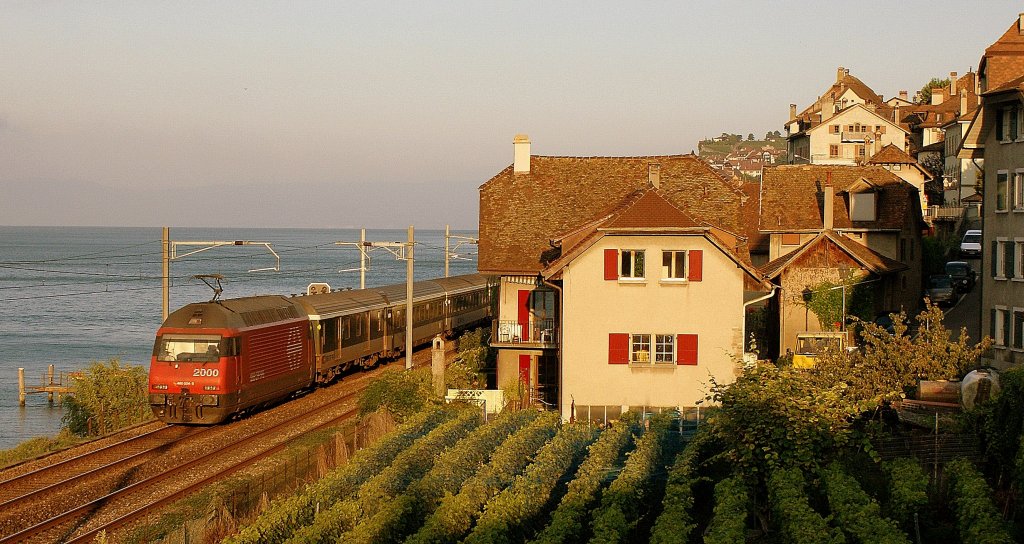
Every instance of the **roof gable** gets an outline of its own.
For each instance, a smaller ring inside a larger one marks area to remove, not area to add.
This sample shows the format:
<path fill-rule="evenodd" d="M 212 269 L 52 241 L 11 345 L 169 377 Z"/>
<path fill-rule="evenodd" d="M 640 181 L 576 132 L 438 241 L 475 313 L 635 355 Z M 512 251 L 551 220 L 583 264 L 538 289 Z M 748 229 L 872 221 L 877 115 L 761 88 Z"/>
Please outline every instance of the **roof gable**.
<path fill-rule="evenodd" d="M 795 250 L 760 267 L 761 272 L 770 279 L 774 279 L 788 268 L 799 263 L 802 258 L 818 245 L 825 244 L 838 249 L 863 268 L 875 274 L 884 275 L 908 269 L 904 264 L 884 256 L 850 239 L 844 235 L 831 231 L 823 231 L 816 236 Z"/>
<path fill-rule="evenodd" d="M 878 153 L 874 154 L 868 162 L 870 164 L 916 164 L 916 161 L 906 153 L 893 144 L 886 144 Z"/>

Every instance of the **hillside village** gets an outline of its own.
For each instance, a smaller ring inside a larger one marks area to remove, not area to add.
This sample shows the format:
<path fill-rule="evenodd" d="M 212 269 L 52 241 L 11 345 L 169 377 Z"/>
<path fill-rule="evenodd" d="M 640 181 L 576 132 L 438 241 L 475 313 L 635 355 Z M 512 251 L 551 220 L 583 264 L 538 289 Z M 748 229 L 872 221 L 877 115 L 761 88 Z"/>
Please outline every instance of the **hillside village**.
<path fill-rule="evenodd" d="M 988 361 L 1003 368 L 1024 358 L 1024 297 L 1016 279 L 1024 278 L 1024 243 L 1015 238 L 1018 203 L 1024 210 L 1024 164 L 1017 142 L 1023 140 L 1019 90 L 1024 80 L 1024 15 L 982 53 L 978 72 L 951 72 L 911 100 L 906 90 L 886 99 L 842 66 L 824 78 L 819 98 L 809 105 L 789 104 L 789 117 L 779 117 L 785 132 L 769 132 L 763 141 L 727 134 L 700 143 L 701 154 L 624 157 L 570 157 L 535 155 L 529 136 L 514 137 L 513 163 L 480 186 L 480 273 L 500 277 L 498 316 L 492 324 L 492 346 L 497 349 L 497 384 L 520 381 L 535 402 L 560 410 L 563 419 L 611 419 L 633 407 L 678 408 L 696 405 L 705 395 L 700 386 L 711 376 L 726 383 L 740 374 L 744 362 L 790 357 L 805 348 L 800 344 L 808 333 L 837 332 L 845 345 L 857 345 L 847 326 L 852 316 L 865 320 L 895 312 L 916 313 L 922 306 L 926 275 L 934 272 L 934 261 L 956 256 L 949 246 L 969 226 L 985 225 L 980 280 L 983 294 L 982 328 L 994 341 Z M 818 299 L 842 289 L 842 316 L 810 311 Z"/>

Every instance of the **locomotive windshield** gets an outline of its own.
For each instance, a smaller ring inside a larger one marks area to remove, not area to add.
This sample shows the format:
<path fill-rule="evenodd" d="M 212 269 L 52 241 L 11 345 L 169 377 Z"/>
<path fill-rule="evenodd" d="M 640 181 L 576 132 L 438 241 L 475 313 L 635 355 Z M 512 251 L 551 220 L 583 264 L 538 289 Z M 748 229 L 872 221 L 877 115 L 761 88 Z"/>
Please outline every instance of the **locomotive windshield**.
<path fill-rule="evenodd" d="M 157 360 L 166 362 L 179 361 L 210 362 L 217 362 L 221 356 L 220 349 L 221 337 L 216 335 L 191 335 L 165 334 L 158 338 L 155 349 Z"/>

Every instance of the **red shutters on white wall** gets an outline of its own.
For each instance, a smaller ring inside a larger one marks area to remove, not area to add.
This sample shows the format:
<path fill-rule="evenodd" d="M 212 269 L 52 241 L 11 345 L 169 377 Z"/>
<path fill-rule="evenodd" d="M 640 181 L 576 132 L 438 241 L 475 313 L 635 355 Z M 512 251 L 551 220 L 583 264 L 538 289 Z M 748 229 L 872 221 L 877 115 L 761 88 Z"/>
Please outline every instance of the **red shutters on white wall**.
<path fill-rule="evenodd" d="M 694 282 L 698 282 L 702 281 L 702 261 L 703 254 L 702 250 L 690 250 L 688 253 L 689 266 L 688 273 L 688 280 Z"/>
<path fill-rule="evenodd" d="M 618 250 L 614 249 L 604 249 L 604 280 L 618 280 Z"/>
<path fill-rule="evenodd" d="M 629 335 L 625 333 L 609 333 L 609 364 L 628 364 L 629 360 Z"/>
<path fill-rule="evenodd" d="M 696 365 L 698 357 L 698 335 L 694 334 L 681 334 L 677 336 L 677 365 Z"/>

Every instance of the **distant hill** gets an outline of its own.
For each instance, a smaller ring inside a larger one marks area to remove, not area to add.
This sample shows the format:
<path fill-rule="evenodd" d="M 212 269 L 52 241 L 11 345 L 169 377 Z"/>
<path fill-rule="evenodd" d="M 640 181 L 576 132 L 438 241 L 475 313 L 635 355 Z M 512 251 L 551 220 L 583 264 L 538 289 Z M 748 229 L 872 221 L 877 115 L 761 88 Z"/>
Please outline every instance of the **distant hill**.
<path fill-rule="evenodd" d="M 778 131 L 764 135 L 765 139 L 749 140 L 749 134 L 746 138 L 739 134 L 732 134 L 724 133 L 719 137 L 698 141 L 698 155 L 710 162 L 722 162 L 729 156 L 746 155 L 753 151 L 760 151 L 770 147 L 772 155 L 777 157 L 776 162 L 786 162 L 787 147 L 785 137 Z"/>

